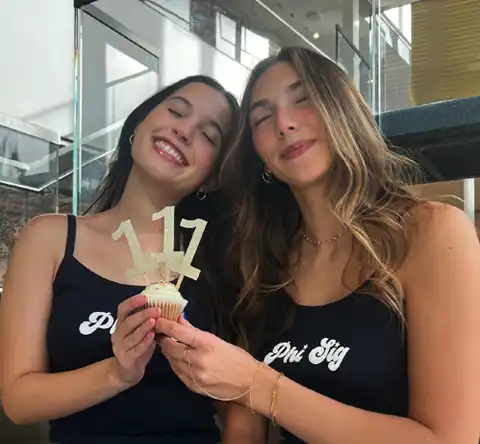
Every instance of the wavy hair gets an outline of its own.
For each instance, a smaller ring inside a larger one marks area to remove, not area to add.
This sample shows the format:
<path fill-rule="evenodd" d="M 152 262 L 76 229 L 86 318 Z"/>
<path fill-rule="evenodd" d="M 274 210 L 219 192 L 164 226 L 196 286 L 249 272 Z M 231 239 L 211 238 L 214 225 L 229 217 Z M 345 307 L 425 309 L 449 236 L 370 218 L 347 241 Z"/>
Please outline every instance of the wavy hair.
<path fill-rule="evenodd" d="M 262 180 L 263 163 L 255 151 L 249 119 L 249 113 L 252 91 L 258 79 L 276 63 L 287 62 L 295 68 L 306 91 L 327 128 L 330 148 L 333 154 L 332 164 L 324 179 L 326 193 L 331 210 L 353 235 L 355 245 L 360 247 L 363 270 L 369 283 L 365 291 L 384 302 L 404 320 L 403 294 L 394 274 L 404 259 L 408 248 L 406 221 L 410 209 L 421 200 L 413 192 L 410 185 L 420 178 L 421 170 L 414 161 L 387 146 L 369 107 L 347 74 L 331 60 L 319 53 L 304 48 L 288 47 L 280 50 L 278 54 L 260 62 L 251 73 L 242 102 L 238 136 L 223 165 L 222 174 L 225 189 L 233 200 L 235 206 L 233 236 L 229 253 L 231 276 L 238 284 L 239 294 L 231 320 L 241 345 L 250 350 L 259 349 L 267 331 L 272 331 L 272 326 L 266 329 L 267 323 L 280 321 L 274 330 L 285 328 L 294 311 L 294 305 L 284 288 L 292 281 L 291 260 L 300 247 L 300 233 L 303 223 L 299 207 L 288 186 L 276 179 L 269 185 Z"/>

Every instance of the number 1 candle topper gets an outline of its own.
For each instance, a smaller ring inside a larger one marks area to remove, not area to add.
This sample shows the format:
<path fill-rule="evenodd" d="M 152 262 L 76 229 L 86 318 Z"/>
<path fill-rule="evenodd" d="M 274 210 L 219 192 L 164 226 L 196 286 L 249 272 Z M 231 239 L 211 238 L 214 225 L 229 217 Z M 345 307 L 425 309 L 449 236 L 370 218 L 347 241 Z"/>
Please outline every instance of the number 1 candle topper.
<path fill-rule="evenodd" d="M 207 222 L 201 219 L 190 220 L 182 219 L 180 225 L 185 228 L 195 229 L 185 253 L 174 250 L 174 217 L 175 207 L 170 206 L 152 215 L 152 222 L 164 218 L 164 230 L 163 251 L 159 253 L 151 253 L 150 257 L 146 256 L 141 249 L 140 243 L 130 220 L 123 221 L 112 235 L 114 241 L 119 240 L 122 235 L 125 235 L 133 260 L 135 267 L 127 271 L 127 278 L 132 279 L 159 268 L 164 264 L 171 270 L 179 274 L 176 286 L 178 290 L 185 277 L 197 280 L 202 270 L 193 267 L 191 264 L 196 253 L 206 228 Z"/>

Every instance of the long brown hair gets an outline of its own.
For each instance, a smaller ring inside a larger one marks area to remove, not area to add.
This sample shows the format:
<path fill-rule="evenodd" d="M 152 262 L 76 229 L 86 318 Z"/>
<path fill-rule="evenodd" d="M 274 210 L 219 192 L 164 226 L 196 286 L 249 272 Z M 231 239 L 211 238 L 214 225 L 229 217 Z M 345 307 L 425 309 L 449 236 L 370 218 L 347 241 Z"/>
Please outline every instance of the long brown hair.
<path fill-rule="evenodd" d="M 249 110 L 253 88 L 257 81 L 270 67 L 279 62 L 289 62 L 296 70 L 310 99 L 314 103 L 320 117 L 325 123 L 333 156 L 333 162 L 325 178 L 325 187 L 331 210 L 354 236 L 355 242 L 361 249 L 365 267 L 372 273 L 367 292 L 385 303 L 403 319 L 403 294 L 393 275 L 405 257 L 408 246 L 405 220 L 412 206 L 420 201 L 409 186 L 421 171 L 413 161 L 388 147 L 378 128 L 370 109 L 346 73 L 331 60 L 320 54 L 304 48 L 289 47 L 283 49 L 276 55 L 259 63 L 251 73 L 242 102 L 238 137 L 224 164 L 222 175 L 225 188 L 235 203 L 233 235 L 230 253 L 232 278 L 238 281 L 239 295 L 232 319 L 240 344 L 251 350 L 259 347 L 266 334 L 267 323 L 280 321 L 275 328 L 284 326 L 294 307 L 284 288 L 292 279 L 290 266 L 292 255 L 299 250 L 302 218 L 298 205 L 287 185 L 275 179 L 269 185 L 262 180 L 263 163 L 254 148 L 249 120 Z"/>
<path fill-rule="evenodd" d="M 205 200 L 199 201 L 195 192 L 187 196 L 177 205 L 175 213 L 175 240 L 176 248 L 180 248 L 180 242 L 187 246 L 193 231 L 180 226 L 181 219 L 205 219 L 208 223 L 207 228 L 194 261 L 194 265 L 202 270 L 199 280 L 195 284 L 195 293 L 201 298 L 205 313 L 204 320 L 215 334 L 229 341 L 231 332 L 227 313 L 231 312 L 232 301 L 222 296 L 230 291 L 225 280 L 223 268 L 222 246 L 227 244 L 227 236 L 225 219 L 230 212 L 230 204 L 225 198 L 220 189 L 209 193 Z M 94 200 L 84 213 L 99 213 L 110 209 L 117 205 L 122 196 L 133 165 L 132 150 L 130 139 L 136 129 L 150 113 L 155 108 L 178 90 L 192 83 L 200 83 L 208 86 L 224 95 L 228 103 L 232 115 L 230 127 L 211 174 L 211 182 L 217 185 L 221 162 L 230 148 L 237 123 L 239 108 L 237 99 L 213 78 L 203 75 L 193 75 L 172 83 L 148 98 L 130 113 L 126 119 L 121 131 L 117 147 L 113 155 L 111 164 L 98 189 Z M 183 287 L 191 285 L 187 279 Z"/>

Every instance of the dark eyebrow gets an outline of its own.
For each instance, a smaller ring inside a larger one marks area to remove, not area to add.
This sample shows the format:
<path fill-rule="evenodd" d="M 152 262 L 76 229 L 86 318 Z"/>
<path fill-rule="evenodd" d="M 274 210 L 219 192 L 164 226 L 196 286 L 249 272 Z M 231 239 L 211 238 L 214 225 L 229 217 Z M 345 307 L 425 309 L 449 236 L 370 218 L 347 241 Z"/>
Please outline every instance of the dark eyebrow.
<path fill-rule="evenodd" d="M 181 102 L 187 106 L 191 108 L 192 107 L 193 107 L 192 103 L 183 97 L 181 96 L 173 96 L 168 99 L 170 101 L 176 100 Z"/>
<path fill-rule="evenodd" d="M 291 84 L 287 87 L 288 90 L 293 91 L 299 89 L 303 84 L 301 80 L 299 80 Z"/>
<path fill-rule="evenodd" d="M 270 103 L 271 102 L 267 99 L 260 99 L 252 104 L 250 107 L 250 112 L 252 112 L 256 109 L 263 107 L 267 107 Z M 301 80 L 298 80 L 289 85 L 288 85 L 286 89 L 290 91 L 294 91 L 300 88 L 303 84 Z"/>
<path fill-rule="evenodd" d="M 253 103 L 250 107 L 250 112 L 252 112 L 256 109 L 263 107 L 267 107 L 270 102 L 266 99 L 262 99 Z"/>

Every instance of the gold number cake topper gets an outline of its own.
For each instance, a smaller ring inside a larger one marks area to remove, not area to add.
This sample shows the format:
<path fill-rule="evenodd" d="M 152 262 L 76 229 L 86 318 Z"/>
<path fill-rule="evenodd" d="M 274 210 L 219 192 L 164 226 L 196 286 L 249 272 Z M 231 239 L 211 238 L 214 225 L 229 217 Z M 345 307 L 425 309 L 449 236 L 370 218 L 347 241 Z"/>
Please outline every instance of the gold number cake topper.
<path fill-rule="evenodd" d="M 170 206 L 152 215 L 152 221 L 164 219 L 164 230 L 163 251 L 159 253 L 152 253 L 148 257 L 142 250 L 137 235 L 130 220 L 122 221 L 118 228 L 111 236 L 114 241 L 119 240 L 123 234 L 127 241 L 135 267 L 126 272 L 127 279 L 133 279 L 141 275 L 146 276 L 147 273 L 163 267 L 164 266 L 171 272 L 178 273 L 178 278 L 176 286 L 178 290 L 185 276 L 196 281 L 201 273 L 201 270 L 192 266 L 191 264 L 197 251 L 205 230 L 207 223 L 204 219 L 188 220 L 183 218 L 180 223 L 183 228 L 195 229 L 185 253 L 181 251 L 174 251 L 174 220 L 175 206 Z"/>

